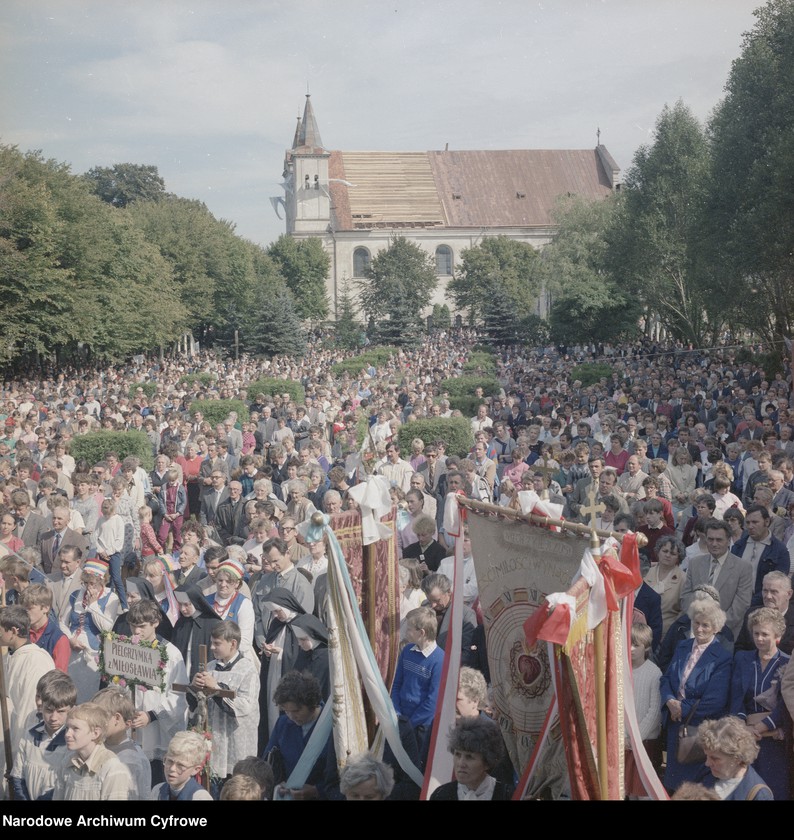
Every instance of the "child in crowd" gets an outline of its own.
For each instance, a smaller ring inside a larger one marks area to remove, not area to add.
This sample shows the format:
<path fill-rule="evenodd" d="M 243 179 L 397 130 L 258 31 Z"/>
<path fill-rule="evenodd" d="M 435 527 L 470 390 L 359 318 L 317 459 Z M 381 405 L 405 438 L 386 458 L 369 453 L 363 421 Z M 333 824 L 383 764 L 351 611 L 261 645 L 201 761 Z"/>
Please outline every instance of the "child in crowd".
<path fill-rule="evenodd" d="M 207 664 L 207 670 L 198 672 L 193 676 L 192 687 L 208 695 L 208 714 L 209 728 L 213 733 L 212 770 L 214 776 L 223 779 L 231 775 L 234 763 L 248 754 L 251 743 L 256 740 L 259 721 L 259 675 L 254 665 L 240 653 L 241 634 L 239 626 L 234 621 L 225 621 L 213 628 L 211 635 L 211 648 L 213 659 Z M 215 695 L 219 688 L 236 692 L 234 698 L 226 698 Z M 196 700 L 191 696 L 188 701 L 192 707 Z"/>
<path fill-rule="evenodd" d="M 113 499 L 104 499 L 101 506 L 102 517 L 98 520 L 95 535 L 97 556 L 108 564 L 111 590 L 115 590 L 120 602 L 122 610 L 126 610 L 128 605 L 125 588 L 122 579 L 122 564 L 125 535 L 124 523 L 122 517 L 116 513 L 116 505 Z"/>
<path fill-rule="evenodd" d="M 144 561 L 150 557 L 163 553 L 163 548 L 161 544 L 158 540 L 152 525 L 153 515 L 152 509 L 145 505 L 138 509 L 141 533 L 141 556 Z"/>
<path fill-rule="evenodd" d="M 129 772 L 116 755 L 103 744 L 110 717 L 109 712 L 95 703 L 88 702 L 75 707 L 67 715 L 64 739 L 69 752 L 64 756 L 56 772 L 53 799 L 57 801 L 91 801 L 128 800 L 131 783 Z"/>
<path fill-rule="evenodd" d="M 32 584 L 21 593 L 20 604 L 27 611 L 30 622 L 30 640 L 48 652 L 52 657 L 56 668 L 67 674 L 71 650 L 68 639 L 61 630 L 57 621 L 51 613 L 53 600 L 52 591 L 44 584 Z"/>
<path fill-rule="evenodd" d="M 262 801 L 262 791 L 257 781 L 249 776 L 244 775 L 230 776 L 223 785 L 219 799 L 222 801 Z"/>
<path fill-rule="evenodd" d="M 426 737 L 430 731 L 435 713 L 445 652 L 436 645 L 437 621 L 434 611 L 427 607 L 419 607 L 406 614 L 406 645 L 400 654 L 390 695 L 397 714 L 406 717 L 414 729 L 422 755 L 426 755 Z"/>
<path fill-rule="evenodd" d="M 18 801 L 51 799 L 55 783 L 56 771 L 67 751 L 65 739 L 65 724 L 68 716 L 77 701 L 77 691 L 73 682 L 67 675 L 59 673 L 59 679 L 40 679 L 37 687 L 36 698 L 41 710 L 41 718 L 26 731 L 16 750 L 11 777 L 14 799 Z"/>
<path fill-rule="evenodd" d="M 181 531 L 187 506 L 187 492 L 180 479 L 179 471 L 172 466 L 167 472 L 167 483 L 162 486 L 159 499 L 162 522 L 158 536 L 159 541 L 164 547 L 170 532 L 173 537 L 173 547 L 175 551 L 180 549 L 182 544 Z"/>
<path fill-rule="evenodd" d="M 129 730 L 136 712 L 130 696 L 126 690 L 117 686 L 109 686 L 97 693 L 92 701 L 109 713 L 110 717 L 106 732 L 105 746 L 117 755 L 129 772 L 132 782 L 129 799 L 148 800 L 151 790 L 151 766 L 142 748 L 129 737 Z"/>
<path fill-rule="evenodd" d="M 634 702 L 641 738 L 650 758 L 658 768 L 661 757 L 658 738 L 661 730 L 661 710 L 660 687 L 661 671 L 649 658 L 652 649 L 653 635 L 651 628 L 645 623 L 634 623 L 631 629 L 631 645 L 632 679 L 634 694 Z M 626 744 L 625 765 L 626 793 L 631 799 L 646 798 L 647 794 L 640 778 L 631 746 L 627 737 Z"/>
<path fill-rule="evenodd" d="M 131 606 L 128 617 L 131 633 L 139 638 L 141 642 L 152 643 L 157 641 L 166 646 L 165 690 L 158 686 L 145 688 L 135 687 L 134 705 L 137 710 L 132 720 L 132 727 L 136 730 L 137 738 L 152 766 L 152 779 L 155 784 L 163 780 L 163 755 L 172 736 L 187 725 L 187 704 L 184 693 L 172 691 L 172 684 L 187 684 L 187 673 L 181 653 L 174 645 L 157 636 L 157 628 L 163 617 L 160 608 L 152 601 L 145 600 Z"/>
<path fill-rule="evenodd" d="M 234 766 L 232 772 L 232 777 L 244 776 L 254 779 L 260 788 L 260 800 L 271 800 L 273 795 L 275 784 L 273 771 L 270 765 L 263 759 L 250 755 L 245 758 L 238 761 Z"/>
<path fill-rule="evenodd" d="M 211 796 L 194 778 L 202 771 L 209 757 L 210 744 L 202 735 L 194 731 L 179 731 L 171 738 L 164 759 L 165 781 L 152 789 L 149 800 L 176 801 L 193 801 L 212 800 Z"/>

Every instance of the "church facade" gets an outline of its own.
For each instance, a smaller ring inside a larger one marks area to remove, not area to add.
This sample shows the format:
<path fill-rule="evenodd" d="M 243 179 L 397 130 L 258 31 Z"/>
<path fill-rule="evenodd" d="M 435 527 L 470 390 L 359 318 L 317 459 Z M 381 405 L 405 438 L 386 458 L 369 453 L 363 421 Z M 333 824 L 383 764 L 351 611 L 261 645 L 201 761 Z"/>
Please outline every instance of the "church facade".
<path fill-rule="evenodd" d="M 351 293 L 377 251 L 388 247 L 392 236 L 404 236 L 434 257 L 439 280 L 433 303 L 447 303 L 445 289 L 461 259 L 461 251 L 481 243 L 485 237 L 503 235 L 541 248 L 553 239 L 556 229 L 551 215 L 558 197 L 571 194 L 601 200 L 620 188 L 620 170 L 603 144 L 591 150 L 508 150 L 399 152 L 377 151 L 329 151 L 323 146 L 310 98 L 307 94 L 303 117 L 299 118 L 292 146 L 286 153 L 283 173 L 285 197 L 271 199 L 277 212 L 283 207 L 288 235 L 298 238 L 319 237 L 331 260 L 327 286 L 331 313 L 334 317 L 342 288 L 348 283 Z M 544 299 L 538 301 L 538 315 L 546 315 Z"/>

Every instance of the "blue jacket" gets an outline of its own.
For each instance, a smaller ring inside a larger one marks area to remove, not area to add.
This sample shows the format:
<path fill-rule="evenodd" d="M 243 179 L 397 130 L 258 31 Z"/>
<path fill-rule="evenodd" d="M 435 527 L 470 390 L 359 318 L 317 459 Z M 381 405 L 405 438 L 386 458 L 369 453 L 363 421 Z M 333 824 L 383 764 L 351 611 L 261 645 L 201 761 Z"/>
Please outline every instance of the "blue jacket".
<path fill-rule="evenodd" d="M 726 799 L 726 801 L 745 801 L 753 789 L 760 785 L 752 798 L 761 801 L 767 801 L 775 799 L 770 789 L 756 771 L 752 767 L 748 767 L 742 780 L 736 788 Z M 703 779 L 704 786 L 708 788 L 713 788 L 717 781 L 713 775 L 709 774 Z"/>
<path fill-rule="evenodd" d="M 758 566 L 754 586 L 751 606 L 759 606 L 763 605 L 762 593 L 763 576 L 772 571 L 781 571 L 788 576 L 790 569 L 790 556 L 786 547 L 782 542 L 770 534 L 771 543 L 764 547 Z M 731 553 L 742 558 L 750 535 L 746 531 L 732 548 Z"/>
<path fill-rule="evenodd" d="M 690 722 L 694 726 L 707 719 L 719 718 L 727 712 L 730 688 L 732 658 L 716 637 L 703 653 L 687 679 L 685 697 L 682 704 L 681 722 L 687 721 L 695 703 L 699 702 Z M 688 639 L 679 643 L 669 667 L 662 676 L 660 687 L 664 723 L 669 722 L 669 710 L 665 704 L 671 699 L 677 699 L 682 674 L 691 653 L 695 639 Z"/>

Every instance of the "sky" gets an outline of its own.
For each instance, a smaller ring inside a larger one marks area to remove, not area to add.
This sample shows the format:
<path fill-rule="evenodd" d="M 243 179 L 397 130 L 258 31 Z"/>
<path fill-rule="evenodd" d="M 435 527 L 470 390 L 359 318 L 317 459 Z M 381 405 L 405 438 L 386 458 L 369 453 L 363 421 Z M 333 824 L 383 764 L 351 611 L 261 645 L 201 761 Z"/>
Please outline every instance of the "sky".
<path fill-rule="evenodd" d="M 741 53 L 742 35 L 753 27 L 756 0 L 294 0 L 4 0 L 0 4 L 0 141 L 68 163 L 74 173 L 125 162 L 157 166 L 169 192 L 203 201 L 215 217 L 233 222 L 239 235 L 266 246 L 285 231 L 268 198 L 281 195 L 283 161 L 308 90 L 326 149 L 359 150 L 514 149 L 594 148 L 597 135 L 625 171 L 639 146 L 652 140 L 654 125 L 663 107 L 680 99 L 703 121 L 720 101 L 732 62 Z"/>

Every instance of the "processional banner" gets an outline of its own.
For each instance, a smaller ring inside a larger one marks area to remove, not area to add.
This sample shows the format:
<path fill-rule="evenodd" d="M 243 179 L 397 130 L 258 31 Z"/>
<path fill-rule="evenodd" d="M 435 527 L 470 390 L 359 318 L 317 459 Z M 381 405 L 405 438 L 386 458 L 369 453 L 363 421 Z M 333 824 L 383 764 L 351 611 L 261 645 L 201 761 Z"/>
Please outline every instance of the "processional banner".
<path fill-rule="evenodd" d="M 469 510 L 467 518 L 479 590 L 493 694 L 492 700 L 495 716 L 501 727 L 510 758 L 519 776 L 523 774 L 545 725 L 548 711 L 554 696 L 553 678 L 545 642 L 529 647 L 526 643 L 523 625 L 550 593 L 568 590 L 580 564 L 584 541 L 574 535 L 551 531 L 544 527 L 497 518 Z M 546 739 L 550 748 L 555 739 Z"/>

